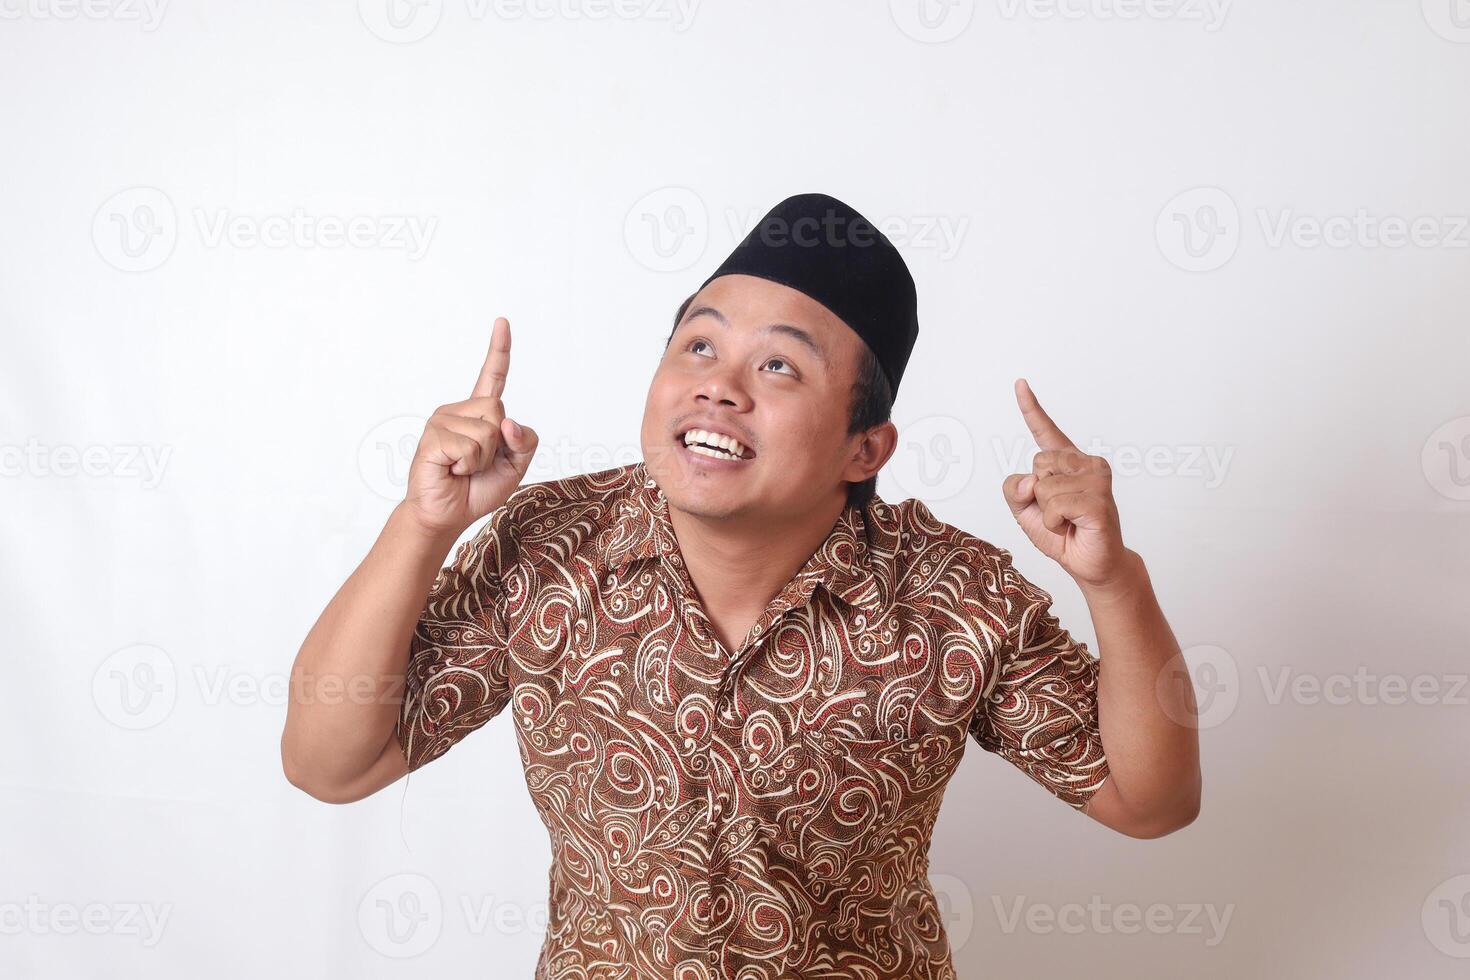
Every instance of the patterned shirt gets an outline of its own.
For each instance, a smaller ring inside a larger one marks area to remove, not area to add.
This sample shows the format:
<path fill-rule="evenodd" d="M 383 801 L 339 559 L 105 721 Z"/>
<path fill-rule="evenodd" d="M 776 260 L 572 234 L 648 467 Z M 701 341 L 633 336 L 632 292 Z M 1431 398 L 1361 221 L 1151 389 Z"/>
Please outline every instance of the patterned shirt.
<path fill-rule="evenodd" d="M 1097 722 L 1098 661 L 1050 613 L 1051 596 L 1016 572 L 1009 552 L 936 519 L 918 499 L 846 507 L 824 542 L 753 623 L 738 650 L 727 650 L 712 628 L 677 545 L 665 497 L 642 462 L 519 487 L 440 572 L 414 634 L 397 737 L 411 771 L 425 765 L 510 705 L 529 792 L 552 840 L 547 933 L 535 974 L 542 980 L 682 980 L 806 978 L 954 978 L 942 911 L 928 880 L 928 847 L 944 791 L 970 738 L 1010 762 L 1070 806 L 1080 809 L 1109 775 Z"/>

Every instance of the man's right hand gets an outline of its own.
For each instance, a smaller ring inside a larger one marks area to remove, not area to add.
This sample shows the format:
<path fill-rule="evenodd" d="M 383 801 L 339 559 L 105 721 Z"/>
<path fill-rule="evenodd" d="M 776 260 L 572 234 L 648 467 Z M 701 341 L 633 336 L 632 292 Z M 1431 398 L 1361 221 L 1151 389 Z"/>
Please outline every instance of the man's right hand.
<path fill-rule="evenodd" d="M 439 407 L 428 421 L 410 467 L 405 506 L 417 523 L 432 534 L 458 534 L 502 504 L 522 482 L 539 441 L 535 431 L 506 417 L 502 396 L 509 368 L 511 341 L 508 319 L 498 316 L 493 327 L 490 348 L 470 398 Z"/>

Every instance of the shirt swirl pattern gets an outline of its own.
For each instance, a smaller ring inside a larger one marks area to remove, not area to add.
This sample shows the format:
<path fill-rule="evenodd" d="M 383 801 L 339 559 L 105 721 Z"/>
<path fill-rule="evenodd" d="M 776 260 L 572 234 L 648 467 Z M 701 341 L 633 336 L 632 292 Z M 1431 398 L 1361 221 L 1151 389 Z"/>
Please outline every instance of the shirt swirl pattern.
<path fill-rule="evenodd" d="M 727 651 L 715 635 L 681 558 L 662 492 L 640 463 L 519 487 L 439 573 L 414 635 L 397 737 L 411 770 L 432 761 L 509 705 L 528 789 L 551 838 L 548 930 L 535 975 L 543 980 L 683 980 L 807 978 L 954 978 L 942 913 L 927 877 L 929 842 L 945 789 L 970 737 L 1079 810 L 1109 774 L 1096 721 L 1097 661 L 1050 613 L 1051 596 L 1017 573 L 1009 552 L 938 520 L 916 499 L 846 508 L 811 559 L 771 601 L 736 651 Z"/>

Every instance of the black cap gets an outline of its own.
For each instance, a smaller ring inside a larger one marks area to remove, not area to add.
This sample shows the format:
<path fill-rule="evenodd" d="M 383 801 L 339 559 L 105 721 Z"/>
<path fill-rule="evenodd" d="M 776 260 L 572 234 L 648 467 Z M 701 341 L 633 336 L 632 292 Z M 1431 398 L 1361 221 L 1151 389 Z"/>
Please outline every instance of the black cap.
<path fill-rule="evenodd" d="M 765 215 L 700 288 L 721 275 L 742 274 L 767 279 L 800 291 L 826 307 L 859 335 L 873 352 L 895 395 L 918 334 L 916 286 L 903 258 L 891 241 L 854 208 L 826 194 L 808 193 L 786 198 Z"/>

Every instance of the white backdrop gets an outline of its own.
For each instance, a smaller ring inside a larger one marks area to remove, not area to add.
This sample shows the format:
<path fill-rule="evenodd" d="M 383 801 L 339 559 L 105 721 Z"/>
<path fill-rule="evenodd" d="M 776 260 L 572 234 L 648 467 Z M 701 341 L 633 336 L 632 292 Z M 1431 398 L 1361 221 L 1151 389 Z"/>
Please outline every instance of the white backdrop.
<path fill-rule="evenodd" d="M 1010 382 L 1024 375 L 1073 440 L 1113 460 L 1126 541 L 1144 556 L 1201 692 L 1206 798 L 1197 823 L 1161 841 L 1131 841 L 1081 817 L 974 744 L 949 789 L 931 864 L 962 977 L 1462 977 L 1470 951 L 1467 640 L 1470 636 L 1470 274 L 1470 6 L 1463 0 L 916 0 L 740 4 L 705 0 L 367 0 L 351 3 L 0 0 L 0 437 L 4 676 L 0 684 L 0 975 L 7 977 L 530 977 L 542 934 L 549 846 L 526 792 L 506 714 L 407 782 L 345 808 L 318 803 L 285 783 L 277 757 L 288 669 L 306 630 L 375 537 L 397 494 L 423 415 L 469 393 L 496 314 L 509 316 L 516 339 L 507 406 L 542 434 L 534 480 L 633 461 L 644 394 L 675 308 L 767 208 L 790 193 L 824 190 L 884 223 L 919 281 L 921 335 L 894 411 L 904 442 L 878 486 L 885 499 L 924 498 L 939 516 L 1012 550 L 1072 631 L 1094 642 L 1085 606 L 1066 574 L 1031 549 L 1005 510 L 999 482 L 1030 459 Z"/>

